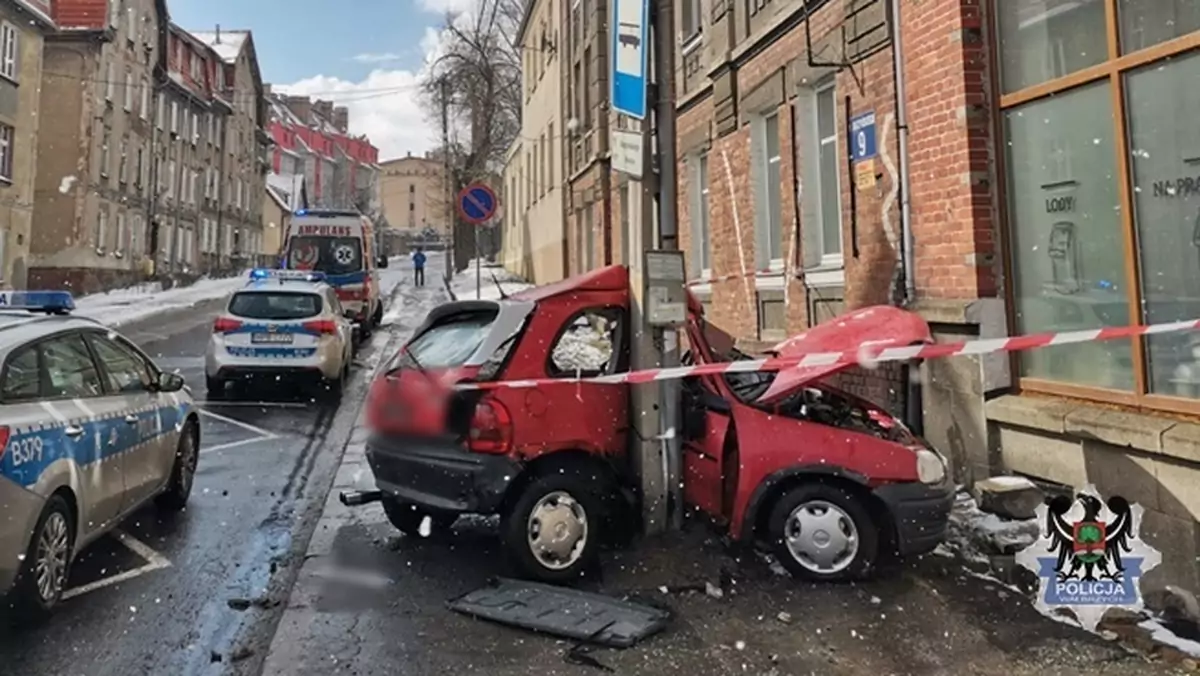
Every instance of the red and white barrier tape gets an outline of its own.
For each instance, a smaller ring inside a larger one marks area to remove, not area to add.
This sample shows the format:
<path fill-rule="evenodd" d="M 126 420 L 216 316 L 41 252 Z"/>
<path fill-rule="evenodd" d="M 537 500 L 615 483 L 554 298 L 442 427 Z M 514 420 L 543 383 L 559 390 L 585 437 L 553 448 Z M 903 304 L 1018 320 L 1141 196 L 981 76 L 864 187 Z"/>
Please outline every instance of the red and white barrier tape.
<path fill-rule="evenodd" d="M 1040 348 L 1187 331 L 1200 328 L 1200 319 L 1140 326 L 1111 327 L 1069 332 L 1032 334 L 1012 337 L 873 349 L 869 345 L 838 352 L 817 352 L 785 358 L 770 358 L 642 370 L 595 377 L 533 379 L 459 384 L 460 389 L 530 388 L 554 385 L 586 383 L 605 384 L 634 384 L 706 375 L 774 371 L 792 367 L 812 367 L 839 364 L 854 364 L 870 366 L 885 362 L 940 358 L 955 356 L 976 356 L 1002 352 L 1026 351 Z"/>

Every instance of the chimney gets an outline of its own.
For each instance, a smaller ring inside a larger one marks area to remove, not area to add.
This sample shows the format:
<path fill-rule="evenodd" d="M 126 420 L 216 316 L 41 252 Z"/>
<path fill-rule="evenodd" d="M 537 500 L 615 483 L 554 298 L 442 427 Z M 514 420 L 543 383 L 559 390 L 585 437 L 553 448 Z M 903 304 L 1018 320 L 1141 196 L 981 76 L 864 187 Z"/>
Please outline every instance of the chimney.
<path fill-rule="evenodd" d="M 333 105 L 331 101 L 329 101 L 318 99 L 313 105 L 313 107 L 317 112 L 328 120 L 332 120 L 333 116 Z"/>
<path fill-rule="evenodd" d="M 407 152 L 407 157 L 410 158 L 412 157 L 412 152 L 410 151 Z"/>
<path fill-rule="evenodd" d="M 284 97 L 284 103 L 289 110 L 295 115 L 305 124 L 309 124 L 313 105 L 311 99 L 307 96 L 293 96 L 289 95 Z"/>
<path fill-rule="evenodd" d="M 263 87 L 265 96 L 271 96 L 273 92 L 272 89 L 272 85 L 269 83 L 264 83 Z"/>
<path fill-rule="evenodd" d="M 215 31 L 215 35 L 214 44 L 220 44 L 221 40 L 220 25 L 216 23 Z"/>
<path fill-rule="evenodd" d="M 348 133 L 348 108 L 344 106 L 338 106 L 333 109 L 333 118 L 332 122 L 337 130 L 344 134 Z"/>

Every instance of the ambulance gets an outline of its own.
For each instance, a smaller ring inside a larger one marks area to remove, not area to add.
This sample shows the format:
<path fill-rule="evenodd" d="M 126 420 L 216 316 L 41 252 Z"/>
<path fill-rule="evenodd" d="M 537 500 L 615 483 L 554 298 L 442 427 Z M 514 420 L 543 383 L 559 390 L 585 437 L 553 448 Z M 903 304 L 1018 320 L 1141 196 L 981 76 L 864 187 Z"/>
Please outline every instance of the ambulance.
<path fill-rule="evenodd" d="M 364 336 L 382 322 L 383 310 L 378 269 L 388 266 L 387 258 L 378 253 L 373 226 L 368 218 L 356 211 L 308 209 L 295 212 L 287 229 L 281 267 L 285 269 L 322 272 L 326 283 L 333 287 L 348 317 L 359 325 Z"/>

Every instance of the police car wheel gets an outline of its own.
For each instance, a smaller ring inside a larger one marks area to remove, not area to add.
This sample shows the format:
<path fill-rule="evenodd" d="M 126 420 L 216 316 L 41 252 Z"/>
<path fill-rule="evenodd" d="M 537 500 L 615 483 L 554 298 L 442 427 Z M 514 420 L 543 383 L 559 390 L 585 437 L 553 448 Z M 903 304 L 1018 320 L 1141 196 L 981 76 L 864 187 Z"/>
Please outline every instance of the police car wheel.
<path fill-rule="evenodd" d="M 61 599 L 67 582 L 75 535 L 74 517 L 71 509 L 63 497 L 56 494 L 48 499 L 34 530 L 13 590 L 17 617 L 37 617 L 47 614 Z"/>
<path fill-rule="evenodd" d="M 162 509 L 177 511 L 185 507 L 192 489 L 196 467 L 198 462 L 197 433 L 194 423 L 189 422 L 184 428 L 178 443 L 171 476 L 165 491 L 156 498 L 156 504 Z"/>

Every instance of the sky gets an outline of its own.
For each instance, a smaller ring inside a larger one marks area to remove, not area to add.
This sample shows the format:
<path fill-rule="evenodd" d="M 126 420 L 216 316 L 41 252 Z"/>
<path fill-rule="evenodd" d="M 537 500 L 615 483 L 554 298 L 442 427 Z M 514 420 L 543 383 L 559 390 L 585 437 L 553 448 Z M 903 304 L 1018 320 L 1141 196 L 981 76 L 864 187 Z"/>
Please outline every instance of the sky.
<path fill-rule="evenodd" d="M 215 27 L 251 30 L 264 82 L 272 84 L 275 90 L 332 100 L 349 108 L 351 133 L 366 134 L 380 150 L 380 160 L 425 152 L 436 143 L 435 127 L 419 105 L 417 91 L 418 76 L 428 54 L 435 50 L 447 10 L 462 10 L 470 7 L 470 0 L 167 0 L 172 21 L 191 31 L 213 31 Z"/>

